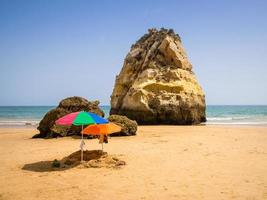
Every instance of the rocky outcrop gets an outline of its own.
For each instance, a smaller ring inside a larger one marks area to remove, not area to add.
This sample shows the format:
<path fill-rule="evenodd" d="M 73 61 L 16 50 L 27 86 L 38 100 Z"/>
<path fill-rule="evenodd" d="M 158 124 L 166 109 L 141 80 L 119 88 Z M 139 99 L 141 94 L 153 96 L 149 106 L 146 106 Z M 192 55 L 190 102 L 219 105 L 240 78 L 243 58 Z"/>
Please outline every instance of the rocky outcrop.
<path fill-rule="evenodd" d="M 81 127 L 75 126 L 59 126 L 55 124 L 55 121 L 59 118 L 67 114 L 74 112 L 81 111 L 85 111 L 92 112 L 100 116 L 104 117 L 104 113 L 99 107 L 99 101 L 91 101 L 91 102 L 81 97 L 68 97 L 70 98 L 63 99 L 56 108 L 53 109 L 48 112 L 39 123 L 38 129 L 40 133 L 32 137 L 35 138 L 49 138 L 61 136 L 66 136 L 70 135 L 79 134 L 81 130 Z"/>
<path fill-rule="evenodd" d="M 111 98 L 111 109 L 110 114 L 114 114 L 125 115 L 131 119 L 135 120 L 140 124 L 197 124 L 206 121 L 205 110 L 205 95 L 197 80 L 195 75 L 192 70 L 192 66 L 188 59 L 185 51 L 182 45 L 179 35 L 175 34 L 172 29 L 164 29 L 158 30 L 150 28 L 149 32 L 139 39 L 132 47 L 125 59 L 123 67 L 120 73 L 117 77 Z"/>
<path fill-rule="evenodd" d="M 136 135 L 137 128 L 137 124 L 136 121 L 131 120 L 126 117 L 127 116 L 114 115 L 110 115 L 108 119 L 109 121 L 114 123 L 118 125 L 122 128 L 121 131 L 122 132 L 116 133 L 111 134 L 111 136 L 125 136 Z"/>

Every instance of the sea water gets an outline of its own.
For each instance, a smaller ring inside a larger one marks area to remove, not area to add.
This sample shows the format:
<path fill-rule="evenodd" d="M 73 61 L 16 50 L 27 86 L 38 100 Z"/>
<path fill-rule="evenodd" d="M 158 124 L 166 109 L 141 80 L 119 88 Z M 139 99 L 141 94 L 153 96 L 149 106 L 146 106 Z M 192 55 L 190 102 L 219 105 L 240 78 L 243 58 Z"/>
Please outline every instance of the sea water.
<path fill-rule="evenodd" d="M 207 120 L 207 124 L 218 124 L 249 125 L 267 125 L 267 106 L 265 105 L 258 106 L 252 105 L 226 105 L 228 106 L 222 105 L 217 105 L 215 106 L 207 106 L 206 112 Z"/>
<path fill-rule="evenodd" d="M 248 106 L 240 105 L 231 106 L 227 105 L 208 105 L 206 110 L 207 120 L 206 124 L 244 125 L 267 125 L 267 106 L 265 105 L 261 106 L 247 105 Z M 0 106 L 0 126 L 25 126 L 29 125 L 37 126 L 40 121 L 47 112 L 57 106 Z M 106 118 L 109 114 L 110 106 L 100 106 L 104 112 Z"/>

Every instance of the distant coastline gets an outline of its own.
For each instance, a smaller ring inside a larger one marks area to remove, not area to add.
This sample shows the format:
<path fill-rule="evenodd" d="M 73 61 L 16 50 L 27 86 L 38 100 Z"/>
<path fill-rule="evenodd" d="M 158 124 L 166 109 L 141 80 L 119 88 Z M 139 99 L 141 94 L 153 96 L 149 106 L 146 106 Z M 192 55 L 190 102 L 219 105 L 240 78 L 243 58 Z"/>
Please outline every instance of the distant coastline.
<path fill-rule="evenodd" d="M 246 125 L 267 126 L 267 105 L 208 105 L 206 110 L 207 120 L 204 124 L 211 125 Z M 37 126 L 39 122 L 45 114 L 47 112 L 57 106 L 0 106 L 0 127 L 26 126 Z M 110 105 L 102 105 L 101 108 L 105 113 L 106 118 L 109 115 Z"/>

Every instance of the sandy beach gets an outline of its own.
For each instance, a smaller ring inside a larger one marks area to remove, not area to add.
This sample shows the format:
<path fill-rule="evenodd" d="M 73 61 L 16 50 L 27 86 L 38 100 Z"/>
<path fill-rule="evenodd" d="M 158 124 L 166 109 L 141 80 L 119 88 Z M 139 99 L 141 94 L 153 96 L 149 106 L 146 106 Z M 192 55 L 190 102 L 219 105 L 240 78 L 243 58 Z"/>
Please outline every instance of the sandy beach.
<path fill-rule="evenodd" d="M 62 158 L 78 150 L 80 140 L 72 138 L 44 139 L 30 139 L 36 130 L 29 128 L 0 128 L 0 146 L 1 150 L 0 159 L 2 163 L 0 167 L 0 199 L 8 200 L 21 199 L 78 199 L 82 200 L 95 199 L 249 199 L 267 199 L 267 127 L 242 127 L 198 126 L 139 126 L 137 136 L 125 137 L 114 137 L 109 140 L 109 144 L 105 145 L 105 149 L 108 153 L 117 155 L 128 164 L 120 169 L 100 168 L 82 168 L 76 167 L 64 170 L 50 170 L 45 166 L 53 160 Z M 97 140 L 86 140 L 86 149 L 101 149 Z"/>

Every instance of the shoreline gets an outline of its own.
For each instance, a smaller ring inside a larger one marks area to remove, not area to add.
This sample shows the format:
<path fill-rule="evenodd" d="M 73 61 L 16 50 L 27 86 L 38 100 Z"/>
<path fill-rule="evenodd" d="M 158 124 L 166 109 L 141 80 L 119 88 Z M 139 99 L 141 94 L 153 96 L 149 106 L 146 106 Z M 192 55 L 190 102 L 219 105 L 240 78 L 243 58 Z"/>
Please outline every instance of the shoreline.
<path fill-rule="evenodd" d="M 267 127 L 267 124 L 227 124 L 221 123 L 223 124 L 204 124 L 186 125 L 151 125 L 138 125 L 138 127 L 144 127 L 148 126 L 157 127 L 223 127 L 235 127 L 239 128 L 246 127 Z M 37 130 L 38 125 L 0 125 L 0 129 L 35 129 Z"/>

